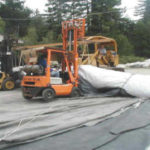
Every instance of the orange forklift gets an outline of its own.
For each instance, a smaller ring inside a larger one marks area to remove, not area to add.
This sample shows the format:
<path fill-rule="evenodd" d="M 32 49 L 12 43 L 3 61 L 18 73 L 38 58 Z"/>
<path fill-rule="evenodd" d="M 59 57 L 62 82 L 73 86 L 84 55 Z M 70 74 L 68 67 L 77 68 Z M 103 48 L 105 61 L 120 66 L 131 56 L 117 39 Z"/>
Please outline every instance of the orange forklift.
<path fill-rule="evenodd" d="M 47 56 L 45 57 L 46 63 L 46 67 L 44 68 L 43 66 L 34 64 L 25 66 L 23 70 L 26 74 L 26 76 L 24 76 L 21 84 L 22 88 L 23 97 L 26 99 L 31 99 L 34 97 L 42 96 L 44 101 L 51 101 L 54 97 L 59 96 L 69 96 L 75 97 L 80 96 L 80 91 L 78 87 L 78 59 L 77 44 L 77 40 L 85 36 L 85 19 L 76 19 L 74 20 L 68 21 L 64 21 L 62 24 L 63 47 L 63 49 L 59 49 L 55 48 L 47 47 L 37 52 L 37 56 Z M 56 76 L 52 76 L 53 72 L 54 62 L 57 62 L 57 67 L 59 67 L 59 76 L 55 77 Z"/>

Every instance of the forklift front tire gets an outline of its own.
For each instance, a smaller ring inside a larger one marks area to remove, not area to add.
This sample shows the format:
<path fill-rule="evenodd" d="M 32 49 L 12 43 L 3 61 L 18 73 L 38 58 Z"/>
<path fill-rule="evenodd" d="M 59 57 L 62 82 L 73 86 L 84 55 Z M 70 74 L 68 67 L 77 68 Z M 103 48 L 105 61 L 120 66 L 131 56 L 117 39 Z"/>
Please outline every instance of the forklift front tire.
<path fill-rule="evenodd" d="M 55 95 L 55 93 L 53 89 L 47 88 L 48 89 L 44 89 L 42 93 L 43 100 L 47 102 L 50 101 L 52 101 L 54 99 Z"/>
<path fill-rule="evenodd" d="M 81 92 L 80 92 L 79 88 L 75 87 L 74 86 L 70 95 L 72 97 L 80 97 L 81 96 Z"/>

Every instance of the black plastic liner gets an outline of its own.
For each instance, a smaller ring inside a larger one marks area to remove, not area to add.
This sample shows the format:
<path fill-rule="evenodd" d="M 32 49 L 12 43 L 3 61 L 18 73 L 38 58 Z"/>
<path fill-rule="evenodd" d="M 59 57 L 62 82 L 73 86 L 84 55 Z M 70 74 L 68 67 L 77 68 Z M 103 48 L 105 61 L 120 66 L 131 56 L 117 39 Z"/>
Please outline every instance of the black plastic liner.
<path fill-rule="evenodd" d="M 118 88 L 113 88 L 105 87 L 107 88 L 98 89 L 94 88 L 89 82 L 80 77 L 79 82 L 79 88 L 82 94 L 86 96 L 89 95 L 99 95 L 108 97 L 112 97 L 113 95 L 113 97 L 117 96 L 128 97 L 133 97 L 133 96 L 127 93 L 124 89 Z"/>

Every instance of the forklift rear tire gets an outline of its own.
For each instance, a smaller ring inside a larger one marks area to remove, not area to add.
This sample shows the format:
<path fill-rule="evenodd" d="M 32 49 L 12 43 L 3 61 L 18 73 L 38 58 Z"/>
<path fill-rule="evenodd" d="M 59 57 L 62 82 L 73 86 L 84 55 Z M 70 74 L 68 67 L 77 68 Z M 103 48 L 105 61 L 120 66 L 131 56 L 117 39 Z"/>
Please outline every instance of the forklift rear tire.
<path fill-rule="evenodd" d="M 2 85 L 2 89 L 5 90 L 13 90 L 15 87 L 15 83 L 13 79 L 9 77 L 10 78 L 6 78 L 3 82 Z"/>
<path fill-rule="evenodd" d="M 42 93 L 43 100 L 47 102 L 48 102 L 53 100 L 55 96 L 55 93 L 53 89 L 47 88 L 48 89 L 44 89 Z"/>
<path fill-rule="evenodd" d="M 70 95 L 72 97 L 80 97 L 81 96 L 81 92 L 80 92 L 79 88 L 75 87 L 74 86 Z"/>

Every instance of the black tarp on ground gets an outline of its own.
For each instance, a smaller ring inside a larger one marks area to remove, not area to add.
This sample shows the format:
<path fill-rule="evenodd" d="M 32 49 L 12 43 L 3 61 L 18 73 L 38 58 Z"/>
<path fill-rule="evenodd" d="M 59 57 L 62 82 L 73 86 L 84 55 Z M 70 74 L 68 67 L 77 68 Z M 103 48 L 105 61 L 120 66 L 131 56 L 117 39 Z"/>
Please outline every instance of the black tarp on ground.
<path fill-rule="evenodd" d="M 14 91 L 6 92 L 1 92 L 0 103 L 0 145 L 1 150 L 6 147 L 18 144 L 36 141 L 37 140 L 52 136 L 83 126 L 90 126 L 94 125 L 98 122 L 103 121 L 109 118 L 119 115 L 128 108 L 133 107 L 134 104 L 139 102 L 140 100 L 135 98 L 109 97 L 82 97 L 74 99 L 66 98 L 60 98 L 52 102 L 48 103 L 44 103 L 41 99 L 37 99 L 28 101 L 24 100 L 19 89 Z"/>
<path fill-rule="evenodd" d="M 94 87 L 86 80 L 81 77 L 79 79 L 79 88 L 81 92 L 82 95 L 87 95 L 85 96 L 90 95 L 90 96 L 93 95 L 100 95 L 106 97 L 110 97 L 114 96 L 112 97 L 116 96 L 119 97 L 117 96 L 126 97 L 134 97 L 130 95 L 123 89 L 121 88 L 110 88 L 108 87 L 100 89 L 97 89 Z"/>
<path fill-rule="evenodd" d="M 149 150 L 150 144 L 150 101 L 148 100 L 142 104 L 138 107 L 136 108 L 132 108 L 128 110 L 119 116 L 115 118 L 107 120 L 94 126 L 88 127 L 84 127 L 73 130 L 62 134 L 51 137 L 38 141 L 29 144 L 12 147 L 4 150 L 35 150 L 33 149 L 40 150 L 74 150 Z"/>

